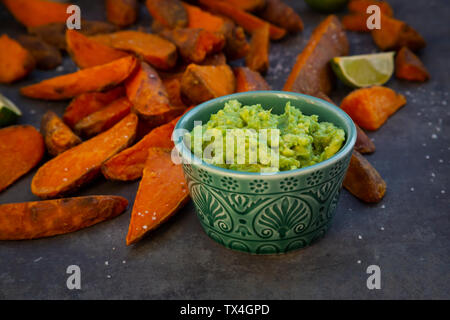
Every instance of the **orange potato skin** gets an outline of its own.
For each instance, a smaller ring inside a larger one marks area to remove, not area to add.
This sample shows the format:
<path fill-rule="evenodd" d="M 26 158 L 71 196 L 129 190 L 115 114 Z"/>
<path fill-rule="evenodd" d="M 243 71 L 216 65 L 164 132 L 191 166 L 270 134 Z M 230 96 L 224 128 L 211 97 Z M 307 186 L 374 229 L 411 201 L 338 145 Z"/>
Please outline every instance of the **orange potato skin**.
<path fill-rule="evenodd" d="M 188 15 L 185 9 L 182 4 L 180 0 L 146 0 L 146 6 L 154 20 L 164 27 L 172 29 L 175 28 L 183 28 L 187 26 L 188 22 Z"/>
<path fill-rule="evenodd" d="M 125 52 L 121 51 L 102 44 L 87 37 L 75 30 L 68 29 L 66 32 L 66 36 L 67 50 L 74 62 L 81 68 L 87 68 L 105 64 L 129 55 Z"/>
<path fill-rule="evenodd" d="M 263 10 L 259 14 L 263 19 L 276 25 L 286 30 L 291 33 L 295 33 L 299 32 L 303 30 L 303 22 L 298 14 L 289 6 L 281 0 L 266 0 L 266 4 Z"/>
<path fill-rule="evenodd" d="M 48 79 L 36 84 L 27 86 L 20 89 L 21 94 L 30 98 L 50 100 L 62 100 L 74 97 L 83 93 L 89 92 L 100 91 L 116 86 L 125 80 L 132 72 L 136 66 L 136 58 L 129 56 L 98 66 L 81 70 L 77 72 Z"/>
<path fill-rule="evenodd" d="M 63 120 L 69 127 L 74 128 L 75 124 L 87 116 L 97 111 L 106 106 L 118 98 L 125 95 L 125 90 L 124 86 L 119 86 L 115 88 L 108 91 L 102 92 L 95 92 L 85 93 L 78 96 L 73 99 L 67 107 L 63 116 Z"/>
<path fill-rule="evenodd" d="M 252 70 L 246 67 L 238 67 L 233 69 L 236 80 L 236 92 L 258 91 L 259 90 L 272 90 L 268 84 L 263 77 L 259 73 Z"/>
<path fill-rule="evenodd" d="M 364 88 L 355 90 L 345 97 L 341 103 L 341 108 L 361 127 L 368 130 L 377 130 L 385 121 L 401 107 L 406 104 L 405 96 L 398 94 L 390 88 L 378 86 L 374 86 L 369 88 Z"/>
<path fill-rule="evenodd" d="M 17 240 L 34 239 L 52 236 L 76 231 L 114 217 L 120 214 L 126 209 L 128 202 L 125 198 L 117 196 L 87 196 L 81 197 L 20 203 L 4 204 L 0 204 L 0 240 Z"/>
<path fill-rule="evenodd" d="M 44 25 L 51 23 L 61 22 L 65 23 L 69 15 L 66 11 L 69 4 L 65 4 L 42 0 L 2 0 L 3 3 L 13 15 L 15 19 L 27 27 L 34 27 Z"/>
<path fill-rule="evenodd" d="M 322 91 L 325 95 L 329 95 L 334 85 L 334 74 L 329 65 L 329 62 L 333 57 L 347 55 L 349 51 L 349 47 L 347 38 L 338 19 L 335 15 L 330 15 L 320 23 L 318 27 L 313 32 L 306 46 L 298 56 L 295 64 L 283 88 L 284 91 L 292 91 L 312 95 Z"/>
<path fill-rule="evenodd" d="M 269 29 L 269 25 L 266 23 L 264 26 L 258 29 L 253 32 L 250 44 L 250 49 L 248 54 L 245 59 L 246 66 L 252 70 L 257 71 L 263 73 L 267 72 L 269 65 L 269 50 L 270 44 Z"/>
<path fill-rule="evenodd" d="M 150 66 L 144 62 L 141 62 L 140 66 L 137 70 L 125 83 L 126 91 L 127 95 L 133 106 L 132 111 L 136 113 L 142 120 L 144 120 L 153 127 L 163 124 L 171 120 L 183 112 L 183 108 L 171 107 L 168 96 L 163 84 L 156 71 Z"/>
<path fill-rule="evenodd" d="M 150 148 L 148 152 L 148 157 L 145 166 L 143 176 L 138 189 L 132 212 L 128 233 L 126 239 L 127 245 L 135 243 L 142 239 L 146 233 L 156 228 L 164 222 L 175 213 L 189 201 L 189 194 L 181 165 L 172 163 L 170 149 Z"/>
<path fill-rule="evenodd" d="M 177 61 L 177 49 L 175 45 L 169 41 L 159 36 L 138 31 L 126 30 L 128 31 L 121 31 L 109 34 L 97 35 L 92 37 L 94 40 L 117 49 L 132 52 L 139 56 L 148 63 L 158 69 L 165 70 L 173 68 Z"/>
<path fill-rule="evenodd" d="M 106 0 L 105 4 L 107 20 L 112 23 L 120 27 L 124 27 L 128 26 L 132 24 L 136 21 L 137 17 L 138 4 L 137 0 Z"/>
<path fill-rule="evenodd" d="M 134 141 L 138 119 L 135 114 L 129 114 L 112 128 L 60 154 L 39 168 L 32 181 L 31 186 L 32 193 L 41 198 L 45 199 L 59 197 L 63 196 L 75 191 L 82 186 L 97 177 L 100 172 L 102 164 L 107 160 L 128 146 Z"/>
<path fill-rule="evenodd" d="M 200 3 L 211 10 L 216 11 L 230 18 L 245 29 L 247 32 L 252 33 L 257 29 L 264 25 L 265 21 L 251 14 L 237 8 L 230 4 L 226 2 L 214 0 L 199 0 L 199 4 Z M 286 30 L 278 27 L 274 25 L 270 24 L 270 38 L 273 40 L 278 40 L 282 38 L 286 35 Z"/>
<path fill-rule="evenodd" d="M 45 151 L 44 141 L 42 135 L 33 127 L 29 125 L 17 125 L 7 127 L 0 130 L 0 192 L 4 190 L 37 165 L 41 160 Z"/>
<path fill-rule="evenodd" d="M 24 35 L 20 35 L 16 40 L 27 50 L 28 50 L 33 57 L 36 63 L 36 68 L 43 70 L 50 70 L 55 68 L 62 63 L 62 57 L 60 51 L 55 47 L 46 43 L 46 42 L 36 36 Z"/>
<path fill-rule="evenodd" d="M 89 115 L 81 120 L 75 125 L 74 129 L 76 133 L 83 137 L 88 138 L 96 135 L 107 130 L 113 126 L 127 115 L 129 114 L 132 106 L 130 101 L 125 96 L 114 101 L 105 107 Z"/>
<path fill-rule="evenodd" d="M 381 201 L 385 194 L 386 190 L 386 184 L 375 168 L 358 152 L 354 150 L 350 162 L 346 175 L 343 182 L 343 186 L 356 197 L 364 202 L 373 203 Z"/>
<path fill-rule="evenodd" d="M 5 34 L 0 37 L 0 83 L 11 83 L 21 79 L 28 75 L 35 67 L 35 61 L 31 53 L 16 41 L 10 38 Z"/>
<path fill-rule="evenodd" d="M 47 111 L 44 115 L 41 121 L 41 134 L 43 135 L 46 147 L 49 154 L 55 156 L 81 143 L 81 139 L 76 135 L 72 131 L 55 113 L 51 111 Z"/>
<path fill-rule="evenodd" d="M 211 99 L 229 94 L 234 93 L 235 89 L 235 80 L 234 75 L 231 69 L 228 65 L 210 66 L 202 66 L 194 64 L 190 64 L 187 68 L 182 77 L 181 84 L 181 90 L 183 98 L 192 104 L 197 104 Z"/>
<path fill-rule="evenodd" d="M 395 74 L 397 78 L 412 81 L 424 82 L 430 79 L 430 76 L 427 70 L 419 58 L 412 52 L 406 47 L 402 47 L 396 55 L 395 62 Z"/>
<path fill-rule="evenodd" d="M 173 148 L 174 144 L 171 138 L 173 130 L 179 118 L 179 117 L 170 122 L 154 129 L 133 146 L 122 151 L 104 163 L 102 167 L 102 172 L 105 178 L 111 180 L 129 181 L 141 178 L 147 157 L 149 148 Z"/>

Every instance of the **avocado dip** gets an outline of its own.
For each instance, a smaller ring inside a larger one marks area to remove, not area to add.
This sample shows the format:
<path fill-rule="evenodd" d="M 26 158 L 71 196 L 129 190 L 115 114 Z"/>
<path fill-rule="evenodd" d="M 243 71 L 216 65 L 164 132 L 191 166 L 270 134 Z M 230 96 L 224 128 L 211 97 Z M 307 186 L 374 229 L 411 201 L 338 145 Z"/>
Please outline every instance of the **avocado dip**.
<path fill-rule="evenodd" d="M 207 123 L 202 125 L 195 125 L 188 138 L 192 152 L 207 163 L 232 170 L 251 172 L 272 172 L 292 170 L 307 167 L 325 160 L 329 158 L 339 151 L 345 140 L 345 131 L 328 122 L 320 122 L 317 115 L 307 116 L 288 102 L 285 107 L 283 114 L 273 114 L 271 109 L 263 109 L 260 104 L 243 106 L 238 100 L 231 100 L 226 102 L 224 108 L 212 115 Z M 238 143 L 230 145 L 228 139 L 232 140 L 237 131 L 245 133 L 243 140 L 234 140 Z M 269 152 L 276 150 L 276 158 L 270 157 Z M 209 156 L 205 156 L 207 149 L 211 150 Z M 250 155 L 253 149 L 255 156 Z M 259 132 L 266 132 L 262 136 Z"/>

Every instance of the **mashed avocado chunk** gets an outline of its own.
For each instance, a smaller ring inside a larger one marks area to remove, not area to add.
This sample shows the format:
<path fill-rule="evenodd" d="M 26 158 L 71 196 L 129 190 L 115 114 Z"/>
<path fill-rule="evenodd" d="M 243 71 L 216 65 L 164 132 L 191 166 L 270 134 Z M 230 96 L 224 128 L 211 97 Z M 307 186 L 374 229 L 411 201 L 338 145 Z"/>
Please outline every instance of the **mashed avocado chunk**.
<path fill-rule="evenodd" d="M 221 167 L 238 171 L 257 172 L 271 172 L 292 170 L 309 166 L 328 159 L 340 150 L 345 140 L 345 131 L 328 122 L 319 122 L 318 115 L 304 116 L 301 111 L 287 103 L 283 114 L 278 115 L 262 108 L 260 104 L 243 106 L 238 100 L 229 100 L 225 105 L 223 109 L 212 115 L 206 124 L 195 126 L 189 136 L 190 147 L 194 154 L 208 163 Z"/>

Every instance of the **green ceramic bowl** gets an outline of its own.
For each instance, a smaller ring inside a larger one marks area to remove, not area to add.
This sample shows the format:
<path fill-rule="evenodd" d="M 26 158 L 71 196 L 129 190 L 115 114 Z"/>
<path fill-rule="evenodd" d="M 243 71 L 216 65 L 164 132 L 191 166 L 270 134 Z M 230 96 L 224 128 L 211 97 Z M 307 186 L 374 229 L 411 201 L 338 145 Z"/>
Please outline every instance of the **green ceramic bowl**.
<path fill-rule="evenodd" d="M 320 121 L 328 121 L 343 129 L 346 134 L 346 141 L 340 151 L 329 159 L 309 167 L 272 174 L 243 172 L 225 169 L 205 163 L 197 158 L 197 163 L 184 163 L 183 167 L 192 200 L 194 201 L 198 217 L 203 228 L 209 237 L 230 249 L 257 254 L 278 254 L 305 247 L 323 236 L 329 227 L 336 207 L 343 180 L 348 167 L 356 137 L 356 129 L 353 122 L 348 115 L 337 107 L 321 99 L 301 94 L 277 91 L 254 91 L 225 96 L 205 102 L 188 112 L 177 122 L 176 129 L 192 131 L 196 119 L 206 123 L 212 114 L 223 108 L 226 101 L 236 99 L 245 105 L 260 103 L 265 109 L 271 107 L 274 113 L 283 113 L 285 104 L 289 101 L 306 115 L 317 114 Z M 183 160 L 190 159 L 194 156 L 178 136 L 174 135 L 176 147 Z"/>

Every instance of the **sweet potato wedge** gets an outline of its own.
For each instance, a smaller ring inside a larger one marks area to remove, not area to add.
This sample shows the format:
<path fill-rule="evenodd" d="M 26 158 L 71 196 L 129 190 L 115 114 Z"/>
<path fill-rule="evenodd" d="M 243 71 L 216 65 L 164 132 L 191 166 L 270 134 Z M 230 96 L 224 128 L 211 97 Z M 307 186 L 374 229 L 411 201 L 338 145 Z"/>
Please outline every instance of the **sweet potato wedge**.
<path fill-rule="evenodd" d="M 31 185 L 32 193 L 41 198 L 53 198 L 63 196 L 72 192 L 97 177 L 100 172 L 101 165 L 107 160 L 131 144 L 134 140 L 138 120 L 136 114 L 129 114 L 112 128 L 87 141 L 60 154 L 40 167 L 33 179 Z"/>
<path fill-rule="evenodd" d="M 260 17 L 267 21 L 284 29 L 291 33 L 295 33 L 299 32 L 303 30 L 303 22 L 299 15 L 294 11 L 291 7 L 281 0 L 266 0 L 266 4 L 263 10 L 259 13 Z"/>
<path fill-rule="evenodd" d="M 137 143 L 131 147 L 122 151 L 104 163 L 102 167 L 102 172 L 105 178 L 111 180 L 129 181 L 137 179 L 141 177 L 144 168 L 148 153 L 149 148 L 173 148 L 174 144 L 171 138 L 173 130 L 179 118 L 178 117 L 168 123 L 154 129 L 145 136 Z"/>
<path fill-rule="evenodd" d="M 393 10 L 389 3 L 385 1 L 371 0 L 351 0 L 348 4 L 347 6 L 349 11 L 355 13 L 367 14 L 367 8 L 371 5 L 376 5 L 380 8 L 380 12 L 384 15 L 391 17 L 393 16 Z"/>
<path fill-rule="evenodd" d="M 395 74 L 397 78 L 412 81 L 417 81 L 421 82 L 429 80 L 430 76 L 427 70 L 419 58 L 412 52 L 406 47 L 402 47 L 398 52 L 395 59 Z"/>
<path fill-rule="evenodd" d="M 169 104 L 174 107 L 186 108 L 184 107 L 186 107 L 182 99 L 181 94 L 181 77 L 178 78 L 176 77 L 172 78 L 169 78 L 162 80 L 164 87 L 166 90 L 169 101 Z"/>
<path fill-rule="evenodd" d="M 129 55 L 128 53 L 115 49 L 91 39 L 77 31 L 68 29 L 66 32 L 66 36 L 67 50 L 74 62 L 81 68 L 87 68 L 105 64 Z"/>
<path fill-rule="evenodd" d="M 225 44 L 225 38 L 223 34 L 216 32 L 211 32 L 203 29 L 185 28 L 178 28 L 173 30 L 167 29 L 161 32 L 160 35 L 172 42 L 177 46 L 181 57 L 187 62 L 201 63 L 207 55 L 221 51 Z"/>
<path fill-rule="evenodd" d="M 248 54 L 250 50 L 250 46 L 247 41 L 245 33 L 243 28 L 239 26 L 232 24 L 230 31 L 225 34 L 226 39 L 226 43 L 224 51 L 226 56 L 230 60 L 235 60 L 243 58 Z"/>
<path fill-rule="evenodd" d="M 116 86 L 125 80 L 132 73 L 136 66 L 136 57 L 128 56 L 103 65 L 87 68 L 74 73 L 64 75 L 45 80 L 39 83 L 23 87 L 20 91 L 22 95 L 32 98 L 50 100 L 61 100 L 71 98 L 87 92 L 101 91 Z"/>
<path fill-rule="evenodd" d="M 209 9 L 213 11 L 224 15 L 230 18 L 245 29 L 249 33 L 253 33 L 257 29 L 261 28 L 267 22 L 253 15 L 233 6 L 233 5 L 224 1 L 212 0 L 199 0 L 199 4 L 200 3 Z M 278 27 L 274 25 L 270 24 L 270 38 L 273 40 L 278 40 L 282 38 L 286 35 L 286 30 Z"/>
<path fill-rule="evenodd" d="M 33 57 L 36 63 L 36 68 L 43 70 L 50 70 L 55 68 L 62 63 L 62 57 L 60 51 L 55 47 L 48 44 L 39 38 L 35 36 L 24 35 L 20 35 L 16 40 L 27 50 L 28 50 Z"/>
<path fill-rule="evenodd" d="M 166 70 L 175 66 L 177 59 L 177 50 L 175 45 L 169 41 L 162 38 L 156 35 L 146 33 L 138 31 L 133 31 L 122 31 L 114 33 L 95 36 L 93 38 L 94 40 L 119 50 L 129 51 L 134 53 L 143 58 L 147 62 L 156 68 Z"/>
<path fill-rule="evenodd" d="M 39 163 L 43 156 L 45 151 L 44 141 L 41 134 L 33 127 L 29 125 L 18 125 L 16 126 L 11 126 L 1 129 L 0 130 L 0 192 L 4 190 L 22 176 L 28 172 Z"/>
<path fill-rule="evenodd" d="M 131 25 L 135 22 L 137 18 L 138 8 L 138 0 L 106 0 L 105 4 L 107 20 L 115 25 L 119 27 L 125 27 Z"/>
<path fill-rule="evenodd" d="M 360 200 L 370 203 L 375 203 L 381 201 L 384 196 L 386 189 L 386 184 L 375 168 L 358 152 L 354 150 L 351 157 L 350 164 L 343 182 L 343 186 L 352 194 Z"/>
<path fill-rule="evenodd" d="M 146 0 L 146 6 L 152 17 L 156 21 L 161 25 L 166 28 L 172 29 L 177 28 L 185 28 L 188 24 L 188 15 L 185 9 L 182 4 L 180 0 Z"/>
<path fill-rule="evenodd" d="M 190 103 L 195 105 L 208 100 L 225 95 L 233 93 L 235 90 L 235 80 L 234 75 L 231 69 L 228 65 L 210 66 L 202 66 L 194 64 L 190 64 L 184 73 L 181 82 L 181 87 L 182 97 Z"/>
<path fill-rule="evenodd" d="M 178 108 L 170 105 L 169 98 L 163 84 L 156 71 L 150 66 L 144 62 L 141 62 L 140 66 L 136 72 L 126 81 L 125 85 L 127 95 L 133 106 L 132 109 L 140 118 L 155 127 L 169 121 L 182 113 L 183 108 Z"/>
<path fill-rule="evenodd" d="M 256 91 L 261 90 L 270 90 L 270 87 L 263 77 L 259 73 L 252 70 L 246 67 L 238 67 L 233 69 L 236 80 L 236 92 Z"/>
<path fill-rule="evenodd" d="M 361 32 L 370 32 L 370 31 L 367 27 L 367 16 L 364 14 L 357 13 L 354 13 L 343 16 L 341 21 L 344 28 L 345 29 L 350 31 Z"/>
<path fill-rule="evenodd" d="M 60 23 L 52 23 L 44 25 L 33 27 L 28 27 L 27 29 L 29 34 L 37 36 L 47 43 L 56 47 L 62 50 L 66 50 L 66 31 L 67 29 L 66 22 L 62 22 Z M 100 21 L 92 21 L 82 20 L 81 29 L 77 31 L 86 36 L 92 36 L 98 34 L 109 33 L 117 31 L 117 27 L 114 25 L 106 22 Z"/>
<path fill-rule="evenodd" d="M 199 64 L 204 65 L 215 65 L 213 66 L 223 65 L 227 64 L 227 60 L 226 56 L 223 52 L 219 52 L 208 56 Z"/>
<path fill-rule="evenodd" d="M 125 198 L 118 196 L 86 196 L 80 197 L 52 200 L 27 202 L 23 203 L 0 204 L 0 240 L 17 240 L 34 239 L 69 233 L 91 226 L 95 224 L 119 215 L 126 209 L 128 202 Z"/>
<path fill-rule="evenodd" d="M 371 31 L 372 38 L 377 46 L 382 50 L 395 50 L 405 46 L 414 51 L 420 50 L 426 46 L 426 43 L 423 37 L 414 29 L 404 22 L 381 14 L 381 29 L 375 29 Z"/>
<path fill-rule="evenodd" d="M 85 138 L 89 138 L 107 130 L 113 126 L 127 115 L 129 114 L 132 106 L 130 102 L 127 97 L 123 97 L 114 101 L 107 106 L 87 116 L 75 124 L 74 128 L 75 132 L 79 135 Z"/>
<path fill-rule="evenodd" d="M 306 46 L 299 55 L 285 84 L 283 90 L 288 91 L 293 91 L 313 95 L 318 92 L 322 92 L 328 95 L 333 88 L 335 77 L 330 67 L 329 62 L 333 57 L 347 55 L 349 50 L 348 40 L 337 17 L 332 14 L 323 20 L 313 32 Z"/>
<path fill-rule="evenodd" d="M 154 229 L 164 222 L 188 202 L 189 198 L 189 194 L 181 165 L 177 165 L 172 162 L 170 149 L 150 148 L 144 170 L 143 177 L 140 183 L 133 208 L 128 233 L 126 239 L 127 246 L 137 242 L 148 232 Z"/>
<path fill-rule="evenodd" d="M 269 26 L 266 22 L 262 28 L 257 29 L 253 32 L 250 44 L 250 50 L 248 54 L 245 59 L 246 66 L 252 70 L 262 73 L 268 72 L 269 64 L 269 51 L 270 43 L 269 30 Z"/>
<path fill-rule="evenodd" d="M 66 109 L 63 116 L 63 120 L 69 127 L 74 128 L 75 124 L 87 116 L 97 111 L 106 106 L 118 98 L 125 95 L 125 90 L 124 86 L 119 86 L 115 88 L 105 92 L 95 92 L 85 93 L 78 96 L 74 98 Z"/>
<path fill-rule="evenodd" d="M 40 129 L 42 136 L 43 134 L 45 144 L 47 148 L 48 153 L 55 156 L 81 143 L 81 139 L 76 135 L 72 131 L 53 111 L 47 111 L 44 115 L 41 121 L 41 125 Z"/>
<path fill-rule="evenodd" d="M 398 94 L 390 88 L 378 86 L 374 86 L 369 88 L 364 88 L 355 90 L 345 97 L 342 101 L 340 107 L 361 127 L 368 130 L 376 130 L 393 114 L 401 107 L 406 104 L 405 96 Z"/>
<path fill-rule="evenodd" d="M 224 19 L 220 17 L 202 9 L 196 6 L 188 4 L 183 2 L 182 4 L 186 11 L 188 18 L 188 23 L 187 28 L 200 28 L 212 32 L 217 32 L 225 34 L 228 28 Z"/>
<path fill-rule="evenodd" d="M 18 21 L 27 27 L 33 27 L 58 22 L 65 23 L 69 15 L 66 11 L 69 4 L 65 4 L 44 0 L 2 0 L 3 3 L 16 19 Z"/>
<path fill-rule="evenodd" d="M 31 53 L 16 41 L 10 38 L 5 34 L 0 37 L 0 83 L 10 83 L 14 82 L 23 78 L 27 75 L 34 69 L 35 65 L 35 61 Z"/>
<path fill-rule="evenodd" d="M 227 0 L 225 1 L 236 7 L 242 10 L 247 11 L 256 11 L 265 7 L 268 1 L 266 0 Z"/>
<path fill-rule="evenodd" d="M 355 125 L 357 132 L 357 138 L 354 147 L 355 150 L 359 152 L 364 154 L 369 153 L 373 153 L 375 150 L 375 146 L 373 142 L 359 126 L 355 123 Z M 316 97 L 322 99 L 326 101 L 335 105 L 336 105 L 328 96 L 321 92 L 319 92 L 313 95 Z"/>

